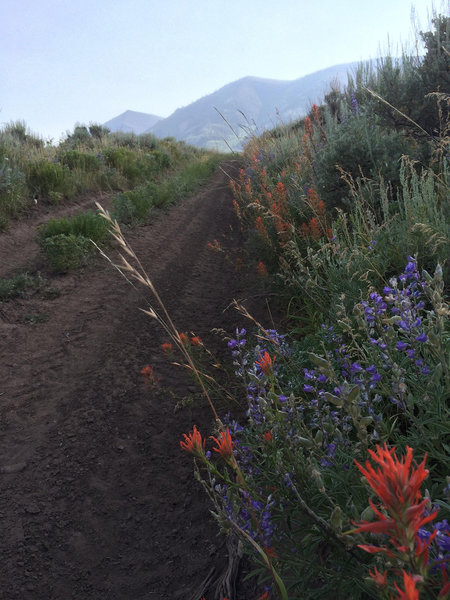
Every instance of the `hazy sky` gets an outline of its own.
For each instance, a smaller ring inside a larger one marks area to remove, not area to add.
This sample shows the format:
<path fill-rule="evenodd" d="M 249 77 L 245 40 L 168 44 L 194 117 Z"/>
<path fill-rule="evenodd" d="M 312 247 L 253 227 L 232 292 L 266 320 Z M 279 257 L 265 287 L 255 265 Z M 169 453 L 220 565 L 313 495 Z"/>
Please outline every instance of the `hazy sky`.
<path fill-rule="evenodd" d="M 291 80 L 332 65 L 376 57 L 388 48 L 388 36 L 394 55 L 402 43 L 412 40 L 411 12 L 413 4 L 420 29 L 428 30 L 432 0 L 366 0 L 0 0 L 0 124 L 23 119 L 33 132 L 57 140 L 76 123 L 104 122 L 129 109 L 166 117 L 179 107 L 184 106 L 236 79 L 249 75 L 269 78 Z"/>

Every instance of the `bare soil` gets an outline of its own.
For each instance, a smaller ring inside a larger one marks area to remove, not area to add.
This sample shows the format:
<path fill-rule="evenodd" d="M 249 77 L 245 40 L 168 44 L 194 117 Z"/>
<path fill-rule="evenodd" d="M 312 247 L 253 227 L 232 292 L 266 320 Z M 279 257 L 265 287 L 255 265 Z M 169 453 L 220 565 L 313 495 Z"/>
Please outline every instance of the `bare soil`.
<path fill-rule="evenodd" d="M 196 424 L 204 434 L 212 432 L 212 418 L 206 403 L 182 370 L 171 365 L 159 347 L 167 338 L 156 323 L 138 309 L 146 306 L 142 290 L 131 286 L 101 257 L 82 270 L 58 276 L 43 272 L 56 294 L 44 289 L 27 298 L 0 303 L 0 556 L 0 600 L 154 600 L 177 599 L 198 600 L 195 595 L 214 566 L 217 575 L 227 564 L 227 549 L 209 512 L 207 497 L 192 475 L 192 459 L 178 447 L 181 436 Z M 223 352 L 224 344 L 210 330 L 222 327 L 230 333 L 244 324 L 241 316 L 228 306 L 233 298 L 243 299 L 256 316 L 268 323 L 252 274 L 239 267 L 242 243 L 225 175 L 220 169 L 199 193 L 155 217 L 152 224 L 130 230 L 126 236 L 150 274 L 179 330 L 196 332 L 212 351 Z M 74 206 L 48 211 L 38 206 L 31 215 L 0 236 L 0 277 L 43 268 L 35 242 L 36 226 L 50 217 L 94 207 L 92 198 Z M 163 389 L 150 390 L 139 371 L 148 364 L 153 367 Z M 256 599 L 257 587 L 243 583 L 240 576 L 234 600 Z M 175 401 L 192 393 L 196 397 L 192 407 L 174 411 Z M 227 252 L 213 252 L 206 246 L 216 238 Z M 237 166 L 230 163 L 223 167 L 232 171 Z M 206 589 L 207 600 L 215 595 Z"/>

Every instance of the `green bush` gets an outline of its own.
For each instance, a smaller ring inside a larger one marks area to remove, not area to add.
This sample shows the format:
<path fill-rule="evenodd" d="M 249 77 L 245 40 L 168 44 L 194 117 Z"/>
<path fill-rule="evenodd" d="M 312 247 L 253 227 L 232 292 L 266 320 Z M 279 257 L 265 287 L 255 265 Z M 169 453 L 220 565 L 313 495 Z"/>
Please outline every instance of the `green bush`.
<path fill-rule="evenodd" d="M 131 191 L 124 192 L 117 195 L 113 202 L 113 217 L 121 223 L 130 224 L 134 222 L 145 222 L 153 205 L 153 200 L 150 192 L 151 188 L 156 186 L 147 185 L 138 187 Z"/>
<path fill-rule="evenodd" d="M 58 192 L 67 197 L 73 196 L 75 190 L 69 167 L 56 162 L 50 162 L 43 160 L 29 164 L 27 173 L 28 185 L 31 189 L 34 195 L 41 197 L 48 196 L 50 192 Z"/>
<path fill-rule="evenodd" d="M 77 268 L 86 262 L 87 258 L 92 251 L 93 247 L 90 241 L 83 236 L 79 235 L 61 233 L 40 239 L 40 247 L 51 269 L 59 273 L 64 273 L 71 269 Z"/>
<path fill-rule="evenodd" d="M 26 273 L 24 273 L 8 279 L 0 278 L 0 301 L 5 301 L 13 298 L 26 296 L 29 290 L 33 290 L 43 286 L 44 280 L 39 276 L 31 276 Z"/>
<path fill-rule="evenodd" d="M 60 235 L 72 235 L 76 237 L 83 237 L 88 240 L 91 239 L 98 244 L 102 243 L 108 238 L 108 227 L 106 221 L 96 213 L 88 211 L 76 215 L 70 218 L 51 219 L 39 228 L 39 239 L 43 240 Z"/>
<path fill-rule="evenodd" d="M 117 148 L 107 149 L 104 153 L 107 165 L 114 168 L 124 175 L 129 182 L 134 186 L 143 176 L 141 164 L 140 166 L 136 153 L 126 148 L 121 147 Z"/>
<path fill-rule="evenodd" d="M 348 198 L 348 187 L 336 165 L 354 179 L 369 178 L 377 178 L 379 173 L 383 173 L 383 178 L 390 181 L 391 185 L 395 188 L 399 186 L 399 166 L 402 155 L 410 153 L 411 145 L 400 133 L 382 128 L 370 115 L 365 116 L 351 116 L 344 122 L 335 125 L 328 134 L 326 142 L 317 152 L 314 159 L 315 181 L 319 195 L 328 207 L 342 206 L 343 199 Z"/>
<path fill-rule="evenodd" d="M 61 163 L 68 166 L 71 170 L 76 169 L 80 169 L 89 172 L 95 172 L 99 170 L 101 166 L 101 161 L 98 155 L 93 154 L 76 150 L 70 150 L 61 155 Z"/>
<path fill-rule="evenodd" d="M 5 156 L 0 163 L 0 229 L 6 229 L 9 219 L 18 217 L 27 205 L 25 174 L 16 167 L 11 167 L 8 160 Z"/>

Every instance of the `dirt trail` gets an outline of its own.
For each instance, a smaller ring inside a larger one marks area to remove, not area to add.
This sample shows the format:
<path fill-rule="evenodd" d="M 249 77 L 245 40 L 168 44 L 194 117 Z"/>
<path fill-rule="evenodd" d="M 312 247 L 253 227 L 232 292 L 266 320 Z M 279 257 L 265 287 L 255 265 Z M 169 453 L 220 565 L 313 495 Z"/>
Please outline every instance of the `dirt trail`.
<path fill-rule="evenodd" d="M 204 400 L 198 399 L 190 410 L 174 411 L 174 398 L 147 390 L 139 369 L 150 363 L 163 384 L 179 396 L 187 396 L 190 384 L 183 373 L 169 364 L 159 349 L 165 338 L 158 326 L 137 308 L 146 306 L 140 292 L 129 285 L 101 258 L 95 267 L 51 280 L 62 294 L 52 300 L 40 292 L 29 299 L 0 304 L 0 331 L 3 342 L 0 352 L 0 517 L 0 600 L 124 600 L 189 598 L 213 566 L 225 565 L 226 549 L 208 512 L 208 502 L 192 475 L 192 460 L 179 449 L 180 436 L 195 424 L 205 432 L 211 431 L 211 417 Z M 243 323 L 236 311 L 225 310 L 231 299 L 254 295 L 253 282 L 226 261 L 223 254 L 208 250 L 207 243 L 217 238 L 231 254 L 239 248 L 240 239 L 225 175 L 219 170 L 203 190 L 160 216 L 152 225 L 133 230 L 127 237 L 148 270 L 179 329 L 196 332 L 213 350 L 221 346 L 210 330 L 217 326 L 231 332 Z M 4 273 L 30 262 L 33 235 L 24 236 L 22 223 L 20 236 L 13 230 L 0 239 L 0 260 Z M 243 587 L 236 599 L 248 600 Z M 30 232 L 41 215 L 28 224 Z"/>

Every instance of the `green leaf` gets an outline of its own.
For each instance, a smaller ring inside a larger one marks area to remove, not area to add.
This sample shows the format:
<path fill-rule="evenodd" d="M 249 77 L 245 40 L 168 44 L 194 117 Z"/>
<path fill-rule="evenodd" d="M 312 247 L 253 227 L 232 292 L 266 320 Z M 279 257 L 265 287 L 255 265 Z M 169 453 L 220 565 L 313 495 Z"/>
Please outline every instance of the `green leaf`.
<path fill-rule="evenodd" d="M 338 407 L 342 407 L 343 403 L 342 399 L 328 392 L 325 392 L 324 396 L 327 401 Z"/>

